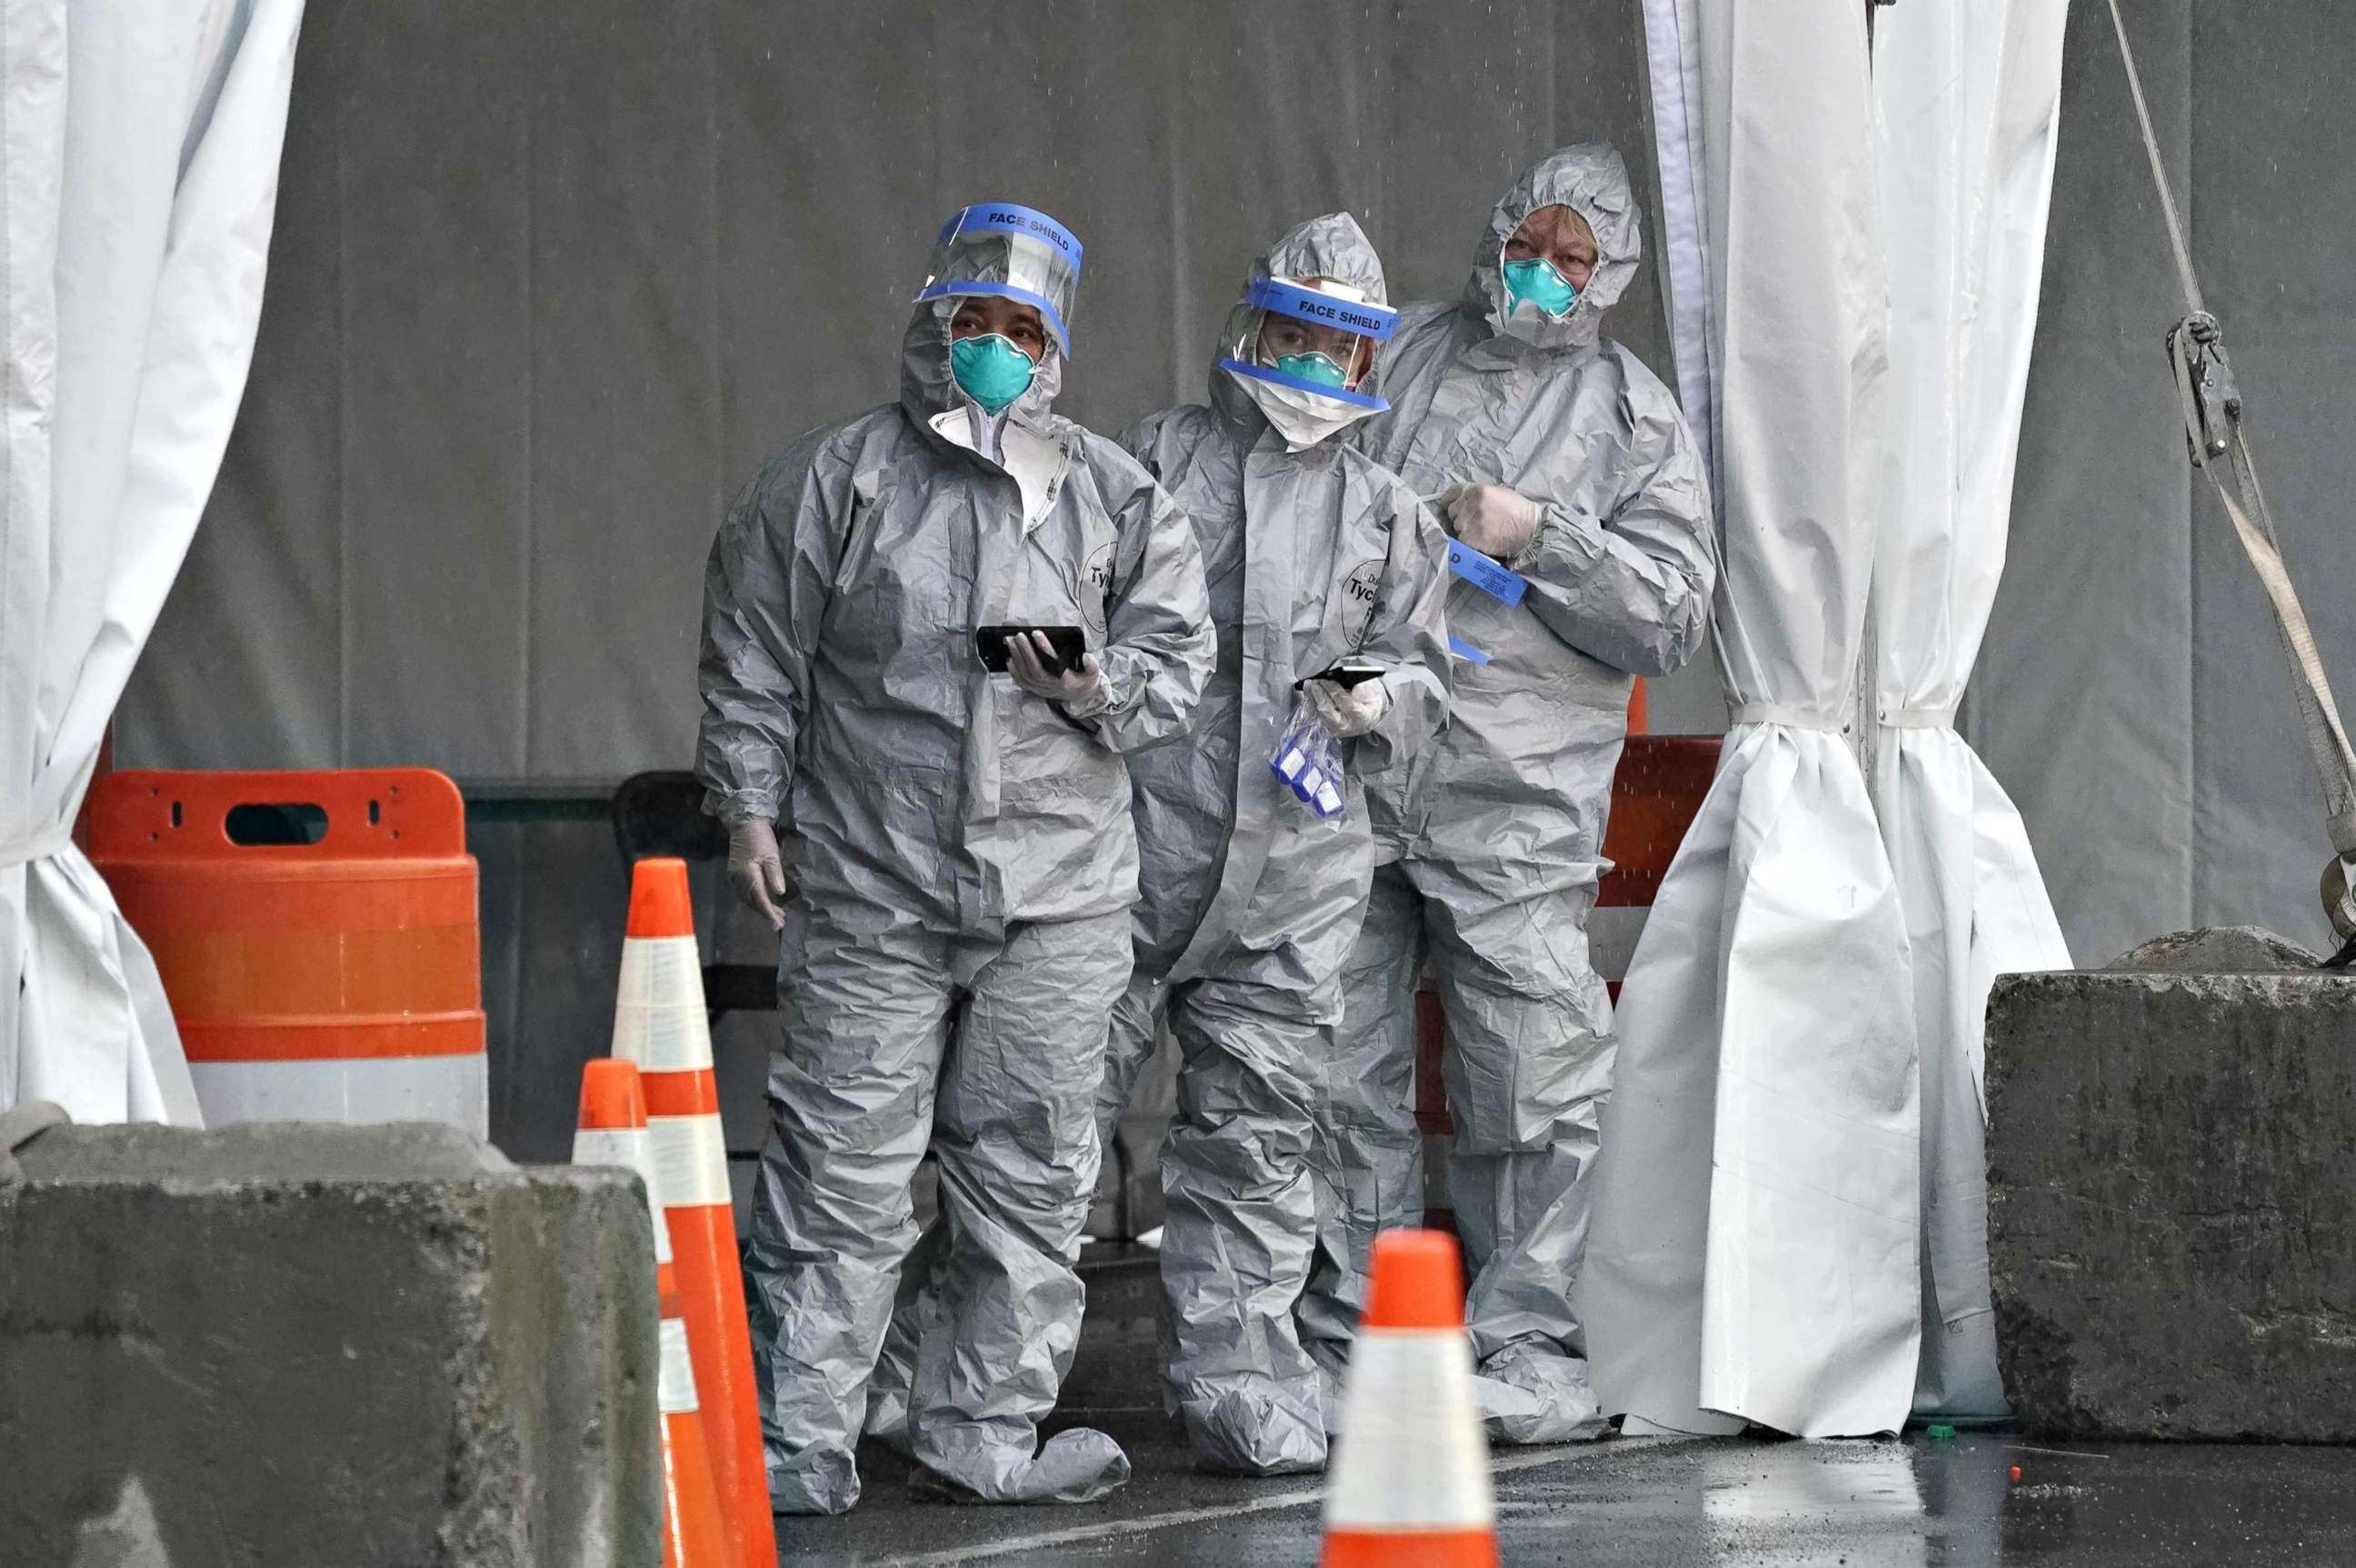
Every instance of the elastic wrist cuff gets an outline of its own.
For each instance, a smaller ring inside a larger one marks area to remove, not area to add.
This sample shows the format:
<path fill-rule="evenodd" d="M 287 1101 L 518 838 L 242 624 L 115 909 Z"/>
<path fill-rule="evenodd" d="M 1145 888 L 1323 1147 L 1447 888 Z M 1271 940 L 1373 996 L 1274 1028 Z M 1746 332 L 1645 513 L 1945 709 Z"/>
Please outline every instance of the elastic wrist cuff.
<path fill-rule="evenodd" d="M 1093 693 L 1087 699 L 1061 702 L 1066 712 L 1076 718 L 1091 718 L 1098 716 L 1108 711 L 1112 705 L 1108 684 L 1101 677 Z"/>

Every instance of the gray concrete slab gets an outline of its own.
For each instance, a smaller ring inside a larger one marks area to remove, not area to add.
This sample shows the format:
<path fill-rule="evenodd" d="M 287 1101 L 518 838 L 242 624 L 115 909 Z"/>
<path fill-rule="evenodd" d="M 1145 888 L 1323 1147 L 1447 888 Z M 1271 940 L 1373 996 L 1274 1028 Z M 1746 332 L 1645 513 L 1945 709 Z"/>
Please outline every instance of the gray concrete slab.
<path fill-rule="evenodd" d="M 55 1126 L 20 1150 L 21 1180 L 0 1187 L 0 1566 L 137 1564 L 142 1568 L 648 1568 L 661 1555 L 652 1230 L 637 1177 L 616 1169 L 519 1169 L 450 1127 L 250 1124 L 209 1133 L 153 1127 Z"/>
<path fill-rule="evenodd" d="M 2336 972 L 2250 972 L 2250 965 L 2277 962 L 2262 940 L 2211 931 L 2169 941 L 2234 964 L 2238 972 L 2103 972 L 2005 976 L 1989 1002 L 1987 1038 L 1989 1261 L 2004 1387 L 2026 1428 L 2057 1436 L 2356 1442 L 2356 1145 L 2347 1134 L 2356 1121 L 2356 979 Z"/>

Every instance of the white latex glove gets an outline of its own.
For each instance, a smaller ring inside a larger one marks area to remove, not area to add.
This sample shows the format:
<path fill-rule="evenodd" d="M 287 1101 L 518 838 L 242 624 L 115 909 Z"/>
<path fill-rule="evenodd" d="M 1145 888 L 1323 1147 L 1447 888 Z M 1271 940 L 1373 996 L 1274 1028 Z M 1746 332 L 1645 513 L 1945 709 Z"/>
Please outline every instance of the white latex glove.
<path fill-rule="evenodd" d="M 728 876 L 743 902 L 766 918 L 774 929 L 783 929 L 783 908 L 791 892 L 776 835 L 771 823 L 750 819 L 729 824 Z"/>
<path fill-rule="evenodd" d="M 1468 485 L 1456 491 L 1447 506 L 1450 531 L 1472 549 L 1501 562 L 1508 562 L 1526 549 L 1535 536 L 1545 510 L 1541 504 L 1504 485 Z"/>
<path fill-rule="evenodd" d="M 1054 647 L 1044 633 L 1034 631 L 1009 639 L 1009 671 L 1019 688 L 1042 697 L 1061 703 L 1072 713 L 1084 716 L 1101 710 L 1101 669 L 1093 652 L 1084 652 L 1078 667 L 1051 675 L 1047 663 L 1055 658 Z"/>
<path fill-rule="evenodd" d="M 1380 679 L 1365 681 L 1346 689 L 1331 681 L 1312 678 L 1304 687 L 1314 713 L 1330 734 L 1339 740 L 1365 735 L 1378 723 L 1388 704 L 1387 688 Z"/>

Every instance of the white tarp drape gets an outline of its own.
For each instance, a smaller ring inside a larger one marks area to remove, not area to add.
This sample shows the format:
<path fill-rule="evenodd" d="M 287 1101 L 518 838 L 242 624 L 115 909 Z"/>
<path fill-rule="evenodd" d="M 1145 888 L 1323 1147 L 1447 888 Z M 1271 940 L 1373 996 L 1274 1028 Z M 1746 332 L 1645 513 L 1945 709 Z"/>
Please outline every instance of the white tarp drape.
<path fill-rule="evenodd" d="M 1810 1436 L 1891 1430 L 1907 1415 L 1915 1380 L 1920 1330 L 1917 1063 L 1904 915 L 1860 768 L 1845 734 L 1867 607 L 1879 489 L 1889 309 L 1874 177 L 1875 119 L 1863 5 L 1813 0 L 1646 0 L 1654 92 L 1681 379 L 1705 370 L 1723 548 L 1714 637 L 1735 724 L 1713 789 L 1660 890 L 1621 997 L 1619 1075 L 1604 1123 L 1601 1193 L 1581 1291 L 1597 1388 L 1607 1410 L 1629 1412 L 1632 1430 L 1727 1431 L 1747 1420 Z"/>
<path fill-rule="evenodd" d="M 1646 0 L 1681 390 L 1713 452 L 1726 550 L 1717 639 L 1737 725 L 1712 793 L 1662 889 L 1622 996 L 1620 1073 L 1605 1125 L 1602 1187 L 1582 1292 L 1599 1391 L 1639 1430 L 1730 1431 L 1746 1420 L 1811 1436 L 1892 1430 L 1910 1413 L 2001 1413 L 1986 1259 L 1982 1076 L 1984 1002 L 1996 973 L 2067 966 L 2070 960 L 2017 811 L 1953 726 L 2000 579 L 2056 145 L 2063 0 L 1885 12 L 1868 64 L 1861 7 L 1704 0 Z M 1870 581 L 1878 635 L 1871 800 L 1841 736 Z"/>
<path fill-rule="evenodd" d="M 0 1110 L 22 1099 L 57 1100 L 79 1121 L 198 1120 L 194 1092 L 154 966 L 87 859 L 68 840 L 109 721 L 196 530 L 241 396 L 258 322 L 301 0 L 9 0 L 0 27 L 0 274 L 7 330 L 0 510 Z"/>
<path fill-rule="evenodd" d="M 1996 973 L 2068 967 L 2071 961 L 2017 810 L 1952 725 L 1996 596 L 2005 556 L 2018 437 L 2034 333 L 2056 146 L 2066 0 L 1986 0 L 1974 5 L 1901 5 L 1880 14 L 1874 38 L 1879 195 L 1889 258 L 1891 314 L 1889 422 L 1874 589 L 1879 640 L 1874 798 L 1908 921 L 1921 1065 L 1924 1253 L 1922 1360 L 1914 1409 L 1928 1416 L 2001 1414 L 1987 1256 L 1982 1072 L 1986 996 Z"/>

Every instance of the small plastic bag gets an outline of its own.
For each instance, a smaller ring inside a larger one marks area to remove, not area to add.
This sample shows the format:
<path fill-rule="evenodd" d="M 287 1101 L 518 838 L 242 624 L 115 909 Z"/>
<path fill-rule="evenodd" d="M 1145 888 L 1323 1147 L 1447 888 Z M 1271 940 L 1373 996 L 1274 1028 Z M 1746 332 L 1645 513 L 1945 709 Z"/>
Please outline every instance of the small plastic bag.
<path fill-rule="evenodd" d="M 1346 795 L 1340 746 L 1318 718 L 1304 695 L 1297 697 L 1292 712 L 1270 763 L 1272 774 L 1320 818 L 1340 817 L 1346 809 Z"/>
<path fill-rule="evenodd" d="M 1305 703 L 1297 700 L 1270 762 L 1270 768 L 1276 779 L 1297 795 L 1301 793 L 1301 780 L 1312 768 L 1318 750 L 1316 733 L 1320 727 L 1307 711 Z"/>

